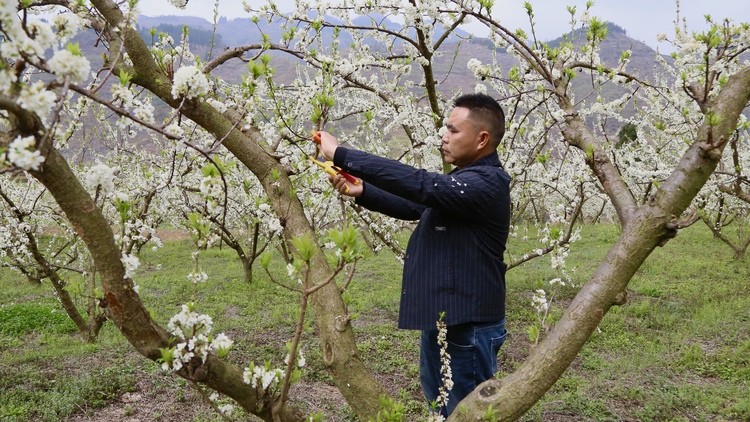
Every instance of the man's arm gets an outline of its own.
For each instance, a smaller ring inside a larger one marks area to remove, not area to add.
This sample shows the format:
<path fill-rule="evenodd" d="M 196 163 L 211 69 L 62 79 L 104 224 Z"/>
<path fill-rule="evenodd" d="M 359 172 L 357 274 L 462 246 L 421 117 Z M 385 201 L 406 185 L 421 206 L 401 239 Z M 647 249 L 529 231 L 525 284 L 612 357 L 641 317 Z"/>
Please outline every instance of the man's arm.
<path fill-rule="evenodd" d="M 397 198 L 420 206 L 441 209 L 447 212 L 456 213 L 468 218 L 482 218 L 492 214 L 502 199 L 508 199 L 510 177 L 501 169 L 490 166 L 478 166 L 448 175 L 441 173 L 417 169 L 398 161 L 355 150 L 340 147 L 336 138 L 325 132 L 317 132 L 315 139 L 319 141 L 321 153 L 339 167 L 369 183 L 367 188 L 376 187 L 383 192 L 378 194 L 378 199 L 387 204 L 368 203 L 374 207 L 384 207 L 393 210 L 389 203 L 399 203 Z M 338 190 L 345 194 L 342 181 Z"/>
<path fill-rule="evenodd" d="M 397 197 L 406 198 L 410 201 L 425 207 L 439 209 L 468 218 L 482 218 L 493 214 L 504 198 L 507 202 L 510 178 L 504 171 L 491 165 L 480 165 L 466 168 L 452 174 L 446 174 L 417 169 L 397 161 L 356 150 L 340 147 L 334 151 L 334 164 L 367 182 L 369 187 L 373 185 Z"/>

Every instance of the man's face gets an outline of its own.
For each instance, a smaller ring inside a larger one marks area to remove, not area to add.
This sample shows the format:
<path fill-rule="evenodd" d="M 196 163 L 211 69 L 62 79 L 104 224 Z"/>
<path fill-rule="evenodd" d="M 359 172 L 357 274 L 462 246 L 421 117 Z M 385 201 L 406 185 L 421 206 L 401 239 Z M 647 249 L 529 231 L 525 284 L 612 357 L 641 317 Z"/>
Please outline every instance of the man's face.
<path fill-rule="evenodd" d="M 484 145 L 480 143 L 483 133 L 487 135 L 487 131 L 480 131 L 476 124 L 469 119 L 469 109 L 460 107 L 456 107 L 452 111 L 446 123 L 447 130 L 442 138 L 443 143 L 442 148 L 446 162 L 461 168 L 471 163 L 480 157 Z"/>

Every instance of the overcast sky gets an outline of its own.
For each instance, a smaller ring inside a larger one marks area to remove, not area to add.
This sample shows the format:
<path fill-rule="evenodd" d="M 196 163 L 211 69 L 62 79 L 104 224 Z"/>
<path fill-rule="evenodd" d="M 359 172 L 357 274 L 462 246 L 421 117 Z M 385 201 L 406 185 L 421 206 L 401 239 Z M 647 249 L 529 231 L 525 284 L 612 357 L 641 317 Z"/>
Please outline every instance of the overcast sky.
<path fill-rule="evenodd" d="M 656 38 L 658 33 L 664 33 L 671 37 L 676 16 L 676 0 L 597 0 L 592 9 L 592 15 L 614 23 L 624 28 L 630 37 L 644 42 L 653 48 L 659 47 L 662 52 L 672 51 L 666 43 L 658 43 Z M 738 21 L 750 22 L 750 0 L 681 0 L 680 5 L 680 19 L 686 18 L 690 30 L 706 30 L 704 15 L 710 14 L 713 19 L 718 20 L 728 17 Z M 569 30 L 569 15 L 565 6 L 576 6 L 579 12 L 585 10 L 586 0 L 530 0 L 535 14 L 537 36 L 543 41 L 548 41 L 557 37 Z M 211 21 L 213 16 L 214 0 L 190 0 L 186 8 L 181 10 L 171 5 L 168 0 L 140 0 L 139 7 L 146 16 L 173 15 L 199 16 Z M 522 0 L 495 0 L 493 15 L 501 24 L 513 29 L 520 27 L 528 31 L 529 26 Z M 242 9 L 242 0 L 220 0 L 219 15 L 231 19 L 250 16 Z M 463 29 L 480 36 L 484 36 L 488 33 L 480 24 L 475 24 Z M 294 0 L 274 0 L 281 10 L 291 10 Z M 263 0 L 247 0 L 251 4 L 262 4 Z"/>

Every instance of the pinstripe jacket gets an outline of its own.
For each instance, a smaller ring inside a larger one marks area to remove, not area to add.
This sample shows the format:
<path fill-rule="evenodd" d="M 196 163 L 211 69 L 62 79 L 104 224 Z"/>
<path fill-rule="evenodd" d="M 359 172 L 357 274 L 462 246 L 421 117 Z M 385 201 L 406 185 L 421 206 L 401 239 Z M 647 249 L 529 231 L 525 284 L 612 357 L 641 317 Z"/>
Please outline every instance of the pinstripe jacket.
<path fill-rule="evenodd" d="M 356 199 L 356 203 L 369 209 L 399 219 L 419 221 L 408 243 L 404 266 L 398 328 L 415 329 L 433 329 L 441 311 L 445 313 L 445 321 L 448 326 L 468 322 L 498 322 L 505 318 L 505 265 L 503 255 L 508 235 L 510 215 L 509 176 L 502 167 L 496 152 L 484 157 L 467 166 L 447 174 L 419 170 L 400 162 L 359 151 L 338 147 L 335 153 L 334 164 L 365 181 L 363 195 Z"/>

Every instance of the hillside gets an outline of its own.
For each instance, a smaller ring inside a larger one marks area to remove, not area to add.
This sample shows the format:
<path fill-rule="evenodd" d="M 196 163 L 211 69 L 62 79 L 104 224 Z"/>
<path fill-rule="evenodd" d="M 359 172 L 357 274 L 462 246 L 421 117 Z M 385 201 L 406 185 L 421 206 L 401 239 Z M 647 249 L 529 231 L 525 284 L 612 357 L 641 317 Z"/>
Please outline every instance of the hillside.
<path fill-rule="evenodd" d="M 156 17 L 140 16 L 139 21 L 139 31 L 146 41 L 151 42 L 150 28 L 169 33 L 178 42 L 183 24 L 189 27 L 191 50 L 205 61 L 225 48 L 260 42 L 264 33 L 273 41 L 281 39 L 281 31 L 278 26 L 261 20 L 256 26 L 249 18 L 228 19 L 224 17 L 220 19 L 215 31 L 214 48 L 210 47 L 211 40 L 210 36 L 214 31 L 213 25 L 207 20 L 197 17 L 160 16 Z M 448 96 L 457 92 L 473 92 L 476 81 L 466 64 L 472 57 L 488 63 L 492 58 L 492 46 L 489 40 L 479 37 L 461 40 L 455 37 L 448 39 L 441 50 L 445 53 L 436 59 L 434 66 L 439 82 L 439 90 Z M 610 24 L 609 35 L 602 45 L 601 57 L 606 65 L 615 66 L 623 50 L 630 49 L 632 53 L 629 71 L 651 80 L 656 52 L 645 44 L 627 36 L 626 32 L 616 25 Z M 285 54 L 276 52 L 271 62 L 276 71 L 275 78 L 280 83 L 287 83 L 297 76 L 296 68 L 300 61 Z M 92 68 L 96 69 L 101 62 L 102 46 L 96 42 L 98 38 L 92 30 L 78 36 L 82 51 L 92 62 Z M 240 60 L 231 60 L 215 70 L 214 74 L 231 83 L 240 83 L 247 70 L 247 64 Z M 579 99 L 591 92 L 591 82 L 583 78 L 575 78 L 573 87 Z M 613 84 L 609 84 L 600 91 L 605 98 L 619 97 L 625 92 L 623 87 Z M 495 55 L 505 73 L 516 62 L 514 57 L 502 51 Z M 377 21 L 393 30 L 400 29 L 399 25 L 384 18 Z M 410 76 L 414 82 L 419 82 L 421 72 L 413 71 Z M 561 37 L 548 43 L 553 46 L 557 45 L 564 39 Z M 157 114 L 163 116 L 167 111 L 158 106 Z M 362 17 L 362 25 L 368 24 L 371 17 Z M 616 132 L 620 127 L 612 125 L 607 131 Z M 348 46 L 346 35 L 339 45 Z M 371 48 L 375 51 L 381 47 L 373 42 Z M 468 37 L 468 33 L 460 33 L 464 37 Z M 623 114 L 633 113 L 626 109 Z M 578 34 L 567 34 L 568 38 Z"/>
<path fill-rule="evenodd" d="M 458 36 L 447 40 L 444 47 L 446 54 L 437 60 L 435 68 L 444 75 L 450 69 L 451 74 L 440 86 L 447 92 L 458 89 L 465 91 L 474 87 L 473 75 L 468 71 L 466 64 L 470 58 L 477 58 L 487 62 L 491 56 L 491 43 L 486 38 L 474 37 L 468 41 L 459 42 Z M 656 51 L 641 42 L 629 37 L 624 29 L 614 24 L 609 24 L 609 36 L 603 43 L 600 55 L 605 64 L 612 66 L 616 65 L 622 51 L 628 49 L 632 50 L 630 71 L 648 79 L 652 74 Z M 248 18 L 229 19 L 221 16 L 215 31 L 221 38 L 220 42 L 216 42 L 218 48 L 250 44 L 261 42 L 263 33 L 273 41 L 281 39 L 282 31 L 276 24 L 262 20 L 255 24 Z M 157 27 L 164 24 L 175 25 L 184 25 L 205 31 L 212 31 L 212 23 L 205 19 L 194 17 L 161 16 L 156 17 L 140 16 L 138 25 L 144 28 Z M 228 63 L 227 68 L 220 71 L 221 76 L 232 82 L 238 82 L 245 66 Z M 285 68 L 296 62 L 276 53 L 274 60 L 275 67 L 282 72 L 278 75 L 283 82 L 286 76 L 292 77 L 294 72 L 284 72 Z M 356 23 L 366 25 L 372 19 L 392 30 L 400 30 L 400 25 L 380 16 L 358 17 Z M 509 68 L 516 59 L 501 51 L 498 55 L 498 60 Z M 343 31 L 340 45 L 347 46 L 350 39 Z M 562 36 L 548 43 L 553 46 L 562 42 Z M 459 30 L 459 34 L 463 39 L 470 37 L 467 32 Z M 458 49 L 454 62 L 453 52 Z M 373 44 L 373 48 L 377 50 L 377 45 Z"/>

